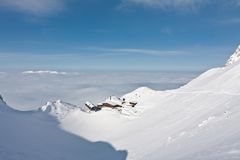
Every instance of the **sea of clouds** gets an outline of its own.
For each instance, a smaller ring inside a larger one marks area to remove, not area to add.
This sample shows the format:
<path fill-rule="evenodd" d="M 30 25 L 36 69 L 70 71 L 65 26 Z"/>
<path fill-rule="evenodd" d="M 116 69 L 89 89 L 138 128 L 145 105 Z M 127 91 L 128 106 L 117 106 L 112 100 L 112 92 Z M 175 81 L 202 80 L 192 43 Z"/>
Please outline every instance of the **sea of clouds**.
<path fill-rule="evenodd" d="M 94 103 L 100 103 L 108 97 L 112 95 L 120 96 L 136 89 L 142 86 L 146 86 L 158 90 L 165 90 L 177 88 L 185 84 L 198 75 L 200 73 L 192 72 L 175 72 L 145 71 L 141 72 L 125 71 L 80 71 L 76 72 L 42 71 L 25 71 L 21 72 L 0 72 L 0 94 L 2 94 L 4 98 L 9 105 L 21 110 L 35 109 L 43 105 L 48 101 L 54 101 L 59 99 L 79 106 L 84 105 L 84 101 L 90 101 Z"/>

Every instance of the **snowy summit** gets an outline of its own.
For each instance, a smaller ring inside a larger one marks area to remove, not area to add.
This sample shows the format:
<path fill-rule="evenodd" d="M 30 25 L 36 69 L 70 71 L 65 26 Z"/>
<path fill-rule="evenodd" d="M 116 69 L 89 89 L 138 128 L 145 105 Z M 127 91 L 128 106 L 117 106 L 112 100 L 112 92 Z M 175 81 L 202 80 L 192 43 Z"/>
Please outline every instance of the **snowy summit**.
<path fill-rule="evenodd" d="M 230 65 L 235 63 L 240 60 L 240 44 L 234 53 L 227 62 L 226 65 Z"/>

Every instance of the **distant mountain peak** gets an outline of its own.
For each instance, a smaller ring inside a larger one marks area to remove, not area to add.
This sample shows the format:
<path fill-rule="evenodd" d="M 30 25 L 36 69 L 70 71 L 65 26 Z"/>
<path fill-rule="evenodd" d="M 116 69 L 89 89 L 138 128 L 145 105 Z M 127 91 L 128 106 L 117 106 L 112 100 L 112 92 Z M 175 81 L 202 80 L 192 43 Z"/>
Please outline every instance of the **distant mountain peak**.
<path fill-rule="evenodd" d="M 235 63 L 240 60 L 240 45 L 239 45 L 236 50 L 233 54 L 228 60 L 226 64 L 227 66 Z"/>
<path fill-rule="evenodd" d="M 62 100 L 58 100 L 53 102 L 48 102 L 43 106 L 39 108 L 39 111 L 51 114 L 51 115 L 61 119 L 65 118 L 67 115 L 73 111 L 78 110 L 80 110 L 80 108 L 75 105 L 65 102 L 61 101 Z"/>

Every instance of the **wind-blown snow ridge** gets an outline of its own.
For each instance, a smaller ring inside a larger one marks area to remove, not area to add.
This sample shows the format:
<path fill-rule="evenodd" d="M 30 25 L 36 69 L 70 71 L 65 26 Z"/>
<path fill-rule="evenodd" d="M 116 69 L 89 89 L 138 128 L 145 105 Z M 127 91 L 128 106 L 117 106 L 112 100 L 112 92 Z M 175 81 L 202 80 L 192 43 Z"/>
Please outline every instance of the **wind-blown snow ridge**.
<path fill-rule="evenodd" d="M 240 60 L 240 44 L 234 53 L 229 59 L 226 64 L 226 65 L 230 65 L 235 63 Z"/>
<path fill-rule="evenodd" d="M 65 75 L 68 73 L 64 72 L 61 72 L 49 70 L 40 70 L 38 71 L 25 71 L 21 73 L 26 74 L 53 74 L 57 75 L 57 74 L 61 75 Z"/>

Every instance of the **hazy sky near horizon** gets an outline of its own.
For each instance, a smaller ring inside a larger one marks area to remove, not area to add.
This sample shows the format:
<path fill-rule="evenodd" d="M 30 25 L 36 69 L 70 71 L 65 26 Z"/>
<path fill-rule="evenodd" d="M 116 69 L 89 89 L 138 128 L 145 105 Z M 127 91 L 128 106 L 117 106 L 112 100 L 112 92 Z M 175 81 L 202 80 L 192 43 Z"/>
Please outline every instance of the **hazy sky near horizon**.
<path fill-rule="evenodd" d="M 131 0 L 91 0 L 87 1 L 77 0 L 0 0 L 0 71 L 8 69 L 102 69 L 106 70 L 110 69 L 125 70 L 204 70 L 216 66 L 222 66 L 238 45 L 240 34 L 239 30 L 240 24 L 240 0 Z"/>

